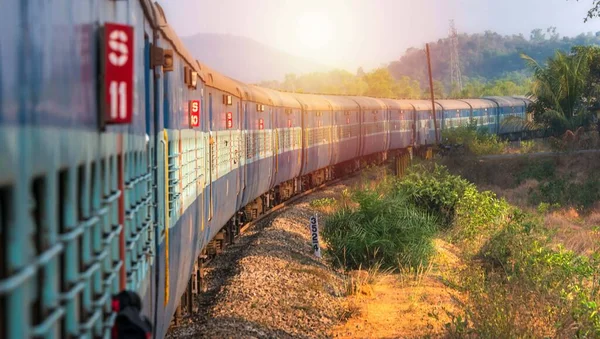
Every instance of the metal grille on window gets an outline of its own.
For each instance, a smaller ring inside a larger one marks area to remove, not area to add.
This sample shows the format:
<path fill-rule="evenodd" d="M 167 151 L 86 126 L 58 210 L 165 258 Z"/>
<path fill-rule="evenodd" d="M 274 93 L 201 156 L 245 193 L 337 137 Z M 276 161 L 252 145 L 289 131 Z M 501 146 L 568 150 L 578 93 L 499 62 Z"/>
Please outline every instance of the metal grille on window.
<path fill-rule="evenodd" d="M 152 255 L 153 242 L 151 237 L 153 221 L 152 213 L 151 175 L 148 154 L 144 151 L 135 151 L 128 153 L 125 163 L 125 201 L 126 258 L 127 284 L 129 289 L 138 290 L 149 272 L 150 263 L 148 258 Z"/>
<path fill-rule="evenodd" d="M 195 154 L 196 182 L 198 186 L 198 190 L 197 195 L 201 194 L 202 192 L 204 180 L 205 162 L 205 149 L 203 135 L 201 132 L 195 132 L 196 134 Z"/>
<path fill-rule="evenodd" d="M 187 207 L 193 203 L 197 195 L 196 188 L 196 180 L 197 176 L 196 171 L 196 140 L 194 136 L 195 131 L 185 131 L 185 133 L 191 134 L 182 139 L 181 176 L 183 190 L 183 210 L 187 209 Z"/>
<path fill-rule="evenodd" d="M 179 209 L 180 199 L 180 167 L 179 140 L 171 140 L 170 138 L 168 148 L 169 148 L 168 157 L 168 170 L 169 200 L 168 205 L 170 222 L 169 225 L 174 225 L 178 217 L 177 212 Z"/>
<path fill-rule="evenodd" d="M 218 140 L 218 144 L 219 143 L 217 152 L 218 154 L 218 176 L 219 178 L 225 175 L 229 172 L 230 168 L 231 147 L 230 143 L 230 139 L 228 135 L 222 134 Z"/>

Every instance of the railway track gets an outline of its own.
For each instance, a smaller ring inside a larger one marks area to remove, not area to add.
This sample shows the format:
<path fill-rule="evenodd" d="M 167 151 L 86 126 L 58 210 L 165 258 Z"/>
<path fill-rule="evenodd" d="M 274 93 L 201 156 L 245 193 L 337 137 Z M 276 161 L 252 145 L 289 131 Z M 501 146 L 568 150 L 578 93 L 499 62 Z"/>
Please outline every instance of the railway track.
<path fill-rule="evenodd" d="M 205 273 L 204 290 L 195 297 L 198 308 L 192 313 L 180 314 L 177 322 L 173 322 L 167 337 L 173 339 L 208 337 L 227 337 L 232 334 L 239 338 L 241 333 L 253 337 L 270 337 L 287 338 L 288 334 L 296 330 L 302 332 L 302 328 L 298 329 L 295 321 L 284 321 L 288 309 L 277 309 L 288 297 L 275 295 L 283 290 L 287 293 L 300 295 L 290 299 L 296 300 L 321 291 L 302 291 L 303 287 L 312 285 L 310 272 L 319 271 L 317 280 L 333 281 L 331 289 L 341 291 L 343 283 L 341 276 L 335 276 L 323 261 L 313 257 L 308 241 L 309 233 L 307 228 L 311 207 L 307 202 L 313 198 L 330 197 L 339 194 L 340 190 L 356 180 L 361 172 L 356 172 L 316 187 L 274 207 L 260 218 L 244 225 L 243 230 L 233 243 L 228 245 L 222 253 L 204 262 Z M 274 320 L 268 316 L 266 322 L 275 322 L 267 329 L 260 329 L 253 323 L 242 326 L 243 322 L 261 315 L 243 313 L 252 313 L 251 298 L 269 301 L 269 313 L 277 314 Z M 305 310 L 323 307 L 315 313 L 326 313 L 322 331 L 326 330 L 327 324 L 338 320 L 339 305 L 334 304 L 337 296 L 327 294 L 319 298 L 331 298 L 325 306 L 308 305 L 293 305 L 296 309 Z M 282 258 L 287 258 L 286 264 L 273 268 Z M 236 312 L 244 314 L 238 318 L 245 320 L 233 320 Z M 286 331 L 278 332 L 273 329 L 290 326 Z M 267 287 L 275 282 L 278 287 Z M 285 284 L 295 285 L 286 288 Z M 259 275 L 256 270 L 263 271 Z M 255 284 L 253 288 L 246 286 Z M 259 280 L 267 279 L 266 283 Z M 299 265 L 303 267 L 290 268 Z"/>
<path fill-rule="evenodd" d="M 197 274 L 192 276 L 188 285 L 188 289 L 182 297 L 181 302 L 171 323 L 171 327 L 180 325 L 182 320 L 192 316 L 211 304 L 215 296 L 218 291 L 214 290 L 201 298 L 199 296 L 207 291 L 207 284 L 205 280 L 206 272 L 206 268 L 211 265 L 213 261 L 225 254 L 225 250 L 236 243 L 239 238 L 266 220 L 275 216 L 302 199 L 307 197 L 326 188 L 334 186 L 345 180 L 353 178 L 359 175 L 362 171 L 356 171 L 325 183 L 298 194 L 283 202 L 273 207 L 255 219 L 241 226 L 238 233 L 228 242 L 223 242 L 219 249 L 215 255 L 205 256 L 203 261 L 198 263 L 198 267 Z M 228 271 L 232 267 L 220 267 L 216 269 L 222 269 Z M 389 165 L 389 161 L 379 165 L 384 166 Z M 230 258 L 230 263 L 238 258 Z M 243 247 L 249 244 L 238 244 Z M 217 237 L 216 241 L 222 240 Z M 229 274 L 226 271 L 224 276 Z M 253 241 L 250 238 L 248 242 Z"/>
<path fill-rule="evenodd" d="M 253 242 L 252 237 L 237 245 L 237 240 L 260 224 L 272 218 L 303 199 L 316 193 L 337 185 L 343 182 L 354 178 L 361 174 L 365 167 L 359 170 L 346 174 L 300 193 L 274 206 L 255 219 L 242 225 L 236 235 L 231 237 L 224 236 L 215 238 L 214 242 L 223 241 L 217 245 L 213 244 L 208 248 L 221 247 L 212 255 L 201 256 L 202 261 L 196 263 L 196 272 L 190 279 L 186 293 L 182 297 L 180 304 L 171 323 L 171 328 L 176 327 L 181 324 L 182 320 L 192 318 L 202 312 L 213 303 L 220 286 L 209 286 L 205 278 L 207 274 L 207 267 L 210 267 L 214 260 L 225 255 L 232 255 L 226 260 L 219 261 L 219 265 L 213 265 L 213 271 L 220 270 L 222 275 L 227 277 L 233 274 L 233 266 L 243 254 L 246 247 Z M 409 153 L 404 153 L 376 165 L 380 167 L 393 165 L 393 171 L 400 175 L 408 167 L 411 157 Z M 414 155 L 427 159 L 432 158 L 433 150 L 429 148 L 418 152 Z M 237 254 L 228 253 L 225 249 L 236 245 L 239 250 Z M 304 222 L 308 224 L 308 219 Z"/>

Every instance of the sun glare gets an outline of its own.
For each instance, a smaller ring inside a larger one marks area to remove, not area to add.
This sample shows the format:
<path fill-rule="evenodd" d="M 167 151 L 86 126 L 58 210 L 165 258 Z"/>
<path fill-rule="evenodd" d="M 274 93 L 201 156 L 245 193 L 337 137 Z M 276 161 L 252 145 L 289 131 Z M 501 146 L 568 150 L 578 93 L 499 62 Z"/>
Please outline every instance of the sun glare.
<path fill-rule="evenodd" d="M 316 12 L 307 12 L 309 13 L 304 13 L 299 16 L 297 21 L 296 36 L 300 43 L 305 47 L 311 49 L 319 49 L 326 46 L 330 41 L 332 37 L 332 26 L 328 18 L 324 13 Z"/>

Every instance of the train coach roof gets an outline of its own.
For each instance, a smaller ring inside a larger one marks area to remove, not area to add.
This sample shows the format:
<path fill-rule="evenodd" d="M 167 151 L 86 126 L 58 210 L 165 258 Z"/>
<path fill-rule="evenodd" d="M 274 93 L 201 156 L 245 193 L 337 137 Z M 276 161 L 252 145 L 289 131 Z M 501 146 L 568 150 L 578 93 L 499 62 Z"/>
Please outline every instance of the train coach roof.
<path fill-rule="evenodd" d="M 369 97 L 357 96 L 349 96 L 347 97 L 357 102 L 362 109 L 386 109 L 387 107 L 385 103 L 379 99 Z"/>
<path fill-rule="evenodd" d="M 414 107 L 416 111 L 430 111 L 432 110 L 432 106 L 431 101 L 425 100 L 407 100 L 406 102 L 410 104 Z M 436 110 L 440 108 L 442 107 L 440 105 L 436 103 Z"/>
<path fill-rule="evenodd" d="M 242 97 L 244 88 L 243 84 L 224 75 L 220 73 L 206 65 L 198 61 L 196 61 L 197 66 L 200 70 L 200 76 L 207 86 L 211 87 L 238 97 Z"/>
<path fill-rule="evenodd" d="M 493 101 L 485 99 L 461 99 L 461 101 L 463 101 L 471 105 L 473 109 L 488 108 L 493 108 L 498 106 L 493 102 Z"/>
<path fill-rule="evenodd" d="M 524 104 L 523 100 L 512 97 L 491 96 L 488 96 L 483 98 L 488 99 L 498 103 L 499 106 L 503 107 L 507 107 L 520 106 Z"/>
<path fill-rule="evenodd" d="M 444 110 L 454 110 L 458 109 L 459 110 L 471 109 L 471 106 L 466 102 L 458 100 L 436 100 L 436 103 L 440 105 Z"/>
<path fill-rule="evenodd" d="M 297 99 L 301 103 L 303 108 L 310 111 L 317 110 L 332 110 L 332 104 L 322 96 L 318 95 L 306 94 L 292 93 L 291 95 Z"/>
<path fill-rule="evenodd" d="M 265 89 L 257 86 L 247 85 L 247 91 L 248 95 L 246 99 L 249 101 L 272 106 L 277 104 L 278 98 L 275 97 Z"/>
<path fill-rule="evenodd" d="M 280 107 L 292 108 L 296 108 L 301 109 L 301 105 L 297 99 L 288 93 L 286 93 L 254 85 L 250 85 L 250 87 L 256 87 L 261 90 L 272 98 L 274 105 Z"/>
<path fill-rule="evenodd" d="M 342 111 L 351 110 L 357 110 L 359 109 L 359 105 L 353 100 L 347 97 L 342 96 L 326 95 L 327 96 L 322 96 L 329 101 L 332 106 L 334 110 Z"/>
<path fill-rule="evenodd" d="M 387 105 L 389 109 L 404 110 L 414 110 L 414 107 L 408 102 L 404 100 L 388 99 L 384 98 L 382 99 L 378 99 L 380 100 Z"/>
<path fill-rule="evenodd" d="M 525 101 L 525 103 L 529 105 L 530 104 L 534 102 L 533 98 L 524 96 L 513 96 L 513 98 L 520 99 L 524 101 Z"/>

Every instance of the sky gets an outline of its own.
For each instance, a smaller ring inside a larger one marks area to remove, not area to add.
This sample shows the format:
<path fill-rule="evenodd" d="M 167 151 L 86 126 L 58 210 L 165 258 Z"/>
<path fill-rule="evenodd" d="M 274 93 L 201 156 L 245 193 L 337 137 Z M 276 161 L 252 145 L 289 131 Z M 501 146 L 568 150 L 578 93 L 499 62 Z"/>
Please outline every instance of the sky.
<path fill-rule="evenodd" d="M 367 70 L 398 59 L 408 47 L 423 47 L 426 42 L 435 41 L 448 35 L 450 19 L 454 20 L 458 33 L 482 33 L 488 29 L 504 35 L 521 34 L 528 38 L 532 29 L 556 27 L 561 36 L 574 36 L 582 33 L 600 31 L 600 18 L 583 23 L 583 19 L 593 0 L 373 0 L 158 0 L 165 12 L 169 23 L 180 36 L 187 36 L 199 33 L 218 33 L 245 36 L 294 55 L 309 58 L 325 65 L 355 71 L 360 65 Z"/>

